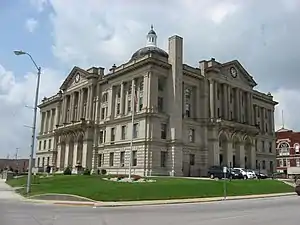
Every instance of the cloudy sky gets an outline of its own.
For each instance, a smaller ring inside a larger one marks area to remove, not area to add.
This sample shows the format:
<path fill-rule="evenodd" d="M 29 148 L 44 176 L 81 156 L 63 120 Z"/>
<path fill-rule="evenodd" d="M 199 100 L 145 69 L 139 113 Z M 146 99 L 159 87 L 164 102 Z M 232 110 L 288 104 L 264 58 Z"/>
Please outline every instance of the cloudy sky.
<path fill-rule="evenodd" d="M 285 126 L 292 129 L 300 129 L 300 122 L 296 111 L 300 102 L 300 92 L 298 88 L 300 65 L 300 33 L 298 28 L 300 20 L 300 0 L 249 0 L 245 1 L 237 0 L 118 0 L 112 1 L 98 0 L 0 0 L 0 115 L 0 157 L 14 156 L 16 148 L 20 148 L 18 157 L 27 157 L 29 153 L 31 130 L 23 125 L 31 125 L 33 111 L 25 105 L 32 106 L 36 79 L 35 69 L 29 59 L 24 56 L 15 56 L 12 51 L 18 49 L 30 52 L 36 61 L 43 69 L 41 85 L 40 98 L 56 93 L 62 81 L 74 65 L 86 68 L 93 66 L 99 66 L 110 68 L 113 63 L 119 64 L 127 61 L 135 50 L 145 45 L 145 36 L 152 23 L 158 35 L 158 42 L 160 47 L 166 50 L 168 37 L 174 34 L 184 37 L 184 61 L 193 66 L 197 66 L 199 60 L 213 57 L 222 62 L 238 59 L 259 84 L 257 88 L 262 91 L 271 92 L 280 103 L 276 110 L 276 121 L 277 129 L 281 124 L 281 111 L 284 110 Z"/>

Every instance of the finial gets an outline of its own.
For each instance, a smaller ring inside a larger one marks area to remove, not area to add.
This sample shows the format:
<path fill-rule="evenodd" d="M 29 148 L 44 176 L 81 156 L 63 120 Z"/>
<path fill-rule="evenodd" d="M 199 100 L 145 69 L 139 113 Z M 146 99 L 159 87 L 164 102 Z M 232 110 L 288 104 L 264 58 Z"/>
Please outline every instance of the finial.
<path fill-rule="evenodd" d="M 151 24 L 151 30 L 153 30 L 153 24 Z"/>

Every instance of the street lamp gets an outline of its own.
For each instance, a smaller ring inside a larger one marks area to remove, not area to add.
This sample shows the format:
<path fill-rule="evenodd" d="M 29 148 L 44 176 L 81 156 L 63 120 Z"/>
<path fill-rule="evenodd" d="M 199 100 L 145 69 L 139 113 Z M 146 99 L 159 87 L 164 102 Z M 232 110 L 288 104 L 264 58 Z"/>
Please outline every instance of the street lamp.
<path fill-rule="evenodd" d="M 29 162 L 29 165 L 26 190 L 27 195 L 30 191 L 31 183 L 32 170 L 33 162 L 34 146 L 36 137 L 35 133 L 36 131 L 36 122 L 37 114 L 38 98 L 40 82 L 41 69 L 42 68 L 38 66 L 30 54 L 26 52 L 20 50 L 16 50 L 15 49 L 14 54 L 18 56 L 21 55 L 26 55 L 30 57 L 30 58 L 37 70 L 37 83 L 36 87 L 35 100 L 33 110 L 34 110 L 33 121 L 32 131 L 31 150 Z"/>

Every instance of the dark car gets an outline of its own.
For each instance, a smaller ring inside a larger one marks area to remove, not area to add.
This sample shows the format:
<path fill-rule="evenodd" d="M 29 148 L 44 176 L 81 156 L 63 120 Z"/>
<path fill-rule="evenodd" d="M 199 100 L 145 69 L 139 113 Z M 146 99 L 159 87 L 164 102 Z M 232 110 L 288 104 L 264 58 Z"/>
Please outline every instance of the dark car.
<path fill-rule="evenodd" d="M 230 170 L 231 176 L 231 178 L 234 179 L 244 179 L 244 176 L 239 169 L 232 169 Z"/>
<path fill-rule="evenodd" d="M 232 174 L 231 173 L 228 168 L 227 171 L 224 175 L 223 168 L 222 166 L 211 166 L 208 170 L 208 176 L 212 179 L 216 178 L 220 179 L 224 178 L 225 175 L 226 178 L 230 178 Z"/>
<path fill-rule="evenodd" d="M 300 195 L 300 179 L 296 178 L 295 179 L 295 183 L 296 187 L 295 186 L 295 191 L 299 197 Z"/>
<path fill-rule="evenodd" d="M 265 174 L 258 170 L 256 170 L 254 171 L 257 178 L 260 179 L 267 179 L 268 177 L 269 176 Z"/>

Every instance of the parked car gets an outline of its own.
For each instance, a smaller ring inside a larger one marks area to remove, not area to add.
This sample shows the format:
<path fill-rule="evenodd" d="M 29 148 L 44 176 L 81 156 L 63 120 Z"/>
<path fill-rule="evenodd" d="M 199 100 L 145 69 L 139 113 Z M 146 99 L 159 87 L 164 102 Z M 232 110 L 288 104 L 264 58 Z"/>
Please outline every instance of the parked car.
<path fill-rule="evenodd" d="M 244 179 L 244 176 L 240 170 L 236 169 L 232 169 L 230 170 L 232 177 L 232 179 Z"/>
<path fill-rule="evenodd" d="M 267 179 L 268 178 L 268 174 L 267 176 L 266 174 L 261 172 L 262 171 L 256 170 L 254 170 L 255 174 L 258 179 Z"/>
<path fill-rule="evenodd" d="M 257 177 L 257 176 L 254 170 L 250 169 L 246 169 L 247 174 L 248 174 L 254 178 L 252 179 L 256 179 Z"/>
<path fill-rule="evenodd" d="M 297 179 L 295 183 L 296 183 L 295 191 L 299 197 L 300 195 L 300 179 Z"/>
<path fill-rule="evenodd" d="M 224 178 L 224 175 L 227 179 L 228 177 L 229 179 L 231 174 L 228 168 L 227 171 L 225 175 L 224 174 L 223 169 L 223 167 L 221 166 L 211 166 L 208 170 L 208 176 L 212 179 L 216 178 L 220 179 Z"/>
<path fill-rule="evenodd" d="M 234 168 L 232 169 L 239 170 L 241 174 L 242 174 L 244 179 L 251 179 L 255 178 L 255 173 L 254 173 L 251 171 L 247 171 L 246 169 L 242 168 Z"/>

